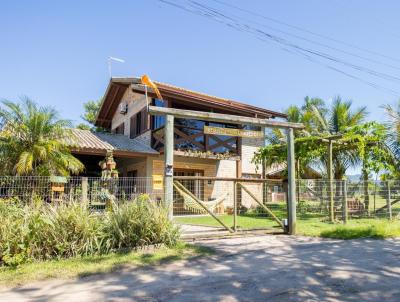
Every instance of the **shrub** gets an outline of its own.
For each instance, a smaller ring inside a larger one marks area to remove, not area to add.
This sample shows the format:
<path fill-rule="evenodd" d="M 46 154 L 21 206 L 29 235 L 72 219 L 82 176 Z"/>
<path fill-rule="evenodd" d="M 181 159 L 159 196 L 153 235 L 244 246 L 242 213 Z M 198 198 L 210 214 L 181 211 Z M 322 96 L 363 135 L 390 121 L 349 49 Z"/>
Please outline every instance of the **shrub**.
<path fill-rule="evenodd" d="M 108 237 L 106 245 L 113 249 L 117 249 L 141 246 L 152 244 L 165 244 L 170 246 L 175 244 L 179 235 L 179 231 L 168 218 L 168 214 L 167 209 L 150 200 L 147 194 L 142 195 L 133 202 L 127 202 L 120 205 L 114 205 L 113 210 L 106 213 L 105 218 L 105 232 Z"/>
<path fill-rule="evenodd" d="M 29 261 L 90 255 L 103 254 L 123 248 L 132 248 L 152 244 L 165 244 L 170 246 L 175 244 L 179 237 L 179 231 L 168 218 L 167 210 L 151 201 L 145 194 L 134 201 L 118 205 L 114 205 L 110 211 L 100 214 L 93 213 L 86 207 L 78 203 L 55 205 L 44 204 L 40 205 L 21 206 L 15 203 L 0 201 L 0 264 L 14 266 Z"/>

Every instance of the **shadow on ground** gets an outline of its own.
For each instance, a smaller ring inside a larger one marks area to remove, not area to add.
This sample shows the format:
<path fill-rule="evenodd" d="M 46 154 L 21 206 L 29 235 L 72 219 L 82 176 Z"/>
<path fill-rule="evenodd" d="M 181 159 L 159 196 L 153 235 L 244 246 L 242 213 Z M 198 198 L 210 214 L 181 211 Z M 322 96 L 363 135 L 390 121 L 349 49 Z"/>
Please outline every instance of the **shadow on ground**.
<path fill-rule="evenodd" d="M 338 240 L 323 240 L 315 238 L 280 236 L 269 235 L 252 237 L 225 239 L 201 242 L 202 245 L 216 249 L 217 253 L 206 257 L 170 263 L 164 263 L 156 267 L 134 268 L 125 267 L 113 273 L 80 278 L 72 281 L 48 281 L 0 292 L 1 301 L 143 301 L 367 301 L 400 301 L 400 240 L 371 240 L 367 239 L 342 241 Z"/>

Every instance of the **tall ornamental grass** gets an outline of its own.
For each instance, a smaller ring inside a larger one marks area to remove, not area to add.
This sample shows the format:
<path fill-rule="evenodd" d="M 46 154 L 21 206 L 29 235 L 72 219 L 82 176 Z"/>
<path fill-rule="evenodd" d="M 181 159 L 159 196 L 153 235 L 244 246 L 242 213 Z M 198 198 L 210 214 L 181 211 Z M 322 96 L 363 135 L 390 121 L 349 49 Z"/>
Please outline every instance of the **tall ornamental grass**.
<path fill-rule="evenodd" d="M 23 206 L 19 204 L 0 201 L 0 265 L 14 266 L 29 261 L 56 259 L 80 256 L 104 254 L 122 249 L 128 249 L 153 244 L 164 244 L 170 246 L 175 245 L 179 237 L 179 230 L 168 219 L 167 210 L 163 207 L 154 203 L 146 196 L 142 196 L 135 201 L 113 205 L 112 210 L 102 213 L 93 213 L 84 205 L 77 203 L 55 205 Z"/>

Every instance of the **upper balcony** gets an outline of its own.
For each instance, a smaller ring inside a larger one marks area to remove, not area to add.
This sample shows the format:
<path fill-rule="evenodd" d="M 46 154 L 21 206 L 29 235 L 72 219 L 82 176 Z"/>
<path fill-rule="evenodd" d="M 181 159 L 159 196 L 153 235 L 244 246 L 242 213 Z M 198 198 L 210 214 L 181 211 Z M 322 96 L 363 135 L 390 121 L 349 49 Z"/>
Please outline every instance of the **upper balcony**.
<path fill-rule="evenodd" d="M 232 126 L 222 124 L 192 120 L 179 119 L 175 119 L 174 128 L 174 144 L 175 154 L 187 156 L 206 158 L 225 159 L 237 159 L 240 154 L 239 147 L 240 142 L 238 137 L 209 134 L 205 134 L 203 129 L 205 125 L 217 127 L 230 127 Z M 164 145 L 164 127 L 162 121 L 160 126 L 152 131 L 152 148 L 163 153 Z"/>

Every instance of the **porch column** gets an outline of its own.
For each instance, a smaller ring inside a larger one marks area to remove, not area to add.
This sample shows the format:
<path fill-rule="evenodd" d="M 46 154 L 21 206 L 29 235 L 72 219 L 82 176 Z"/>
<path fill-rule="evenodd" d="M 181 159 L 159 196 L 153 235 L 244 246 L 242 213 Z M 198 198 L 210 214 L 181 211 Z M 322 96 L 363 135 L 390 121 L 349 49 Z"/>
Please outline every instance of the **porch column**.
<path fill-rule="evenodd" d="M 165 133 L 164 134 L 164 147 L 165 165 L 164 184 L 165 188 L 164 193 L 164 200 L 166 207 L 168 207 L 169 214 L 169 218 L 172 219 L 173 217 L 173 173 L 174 151 L 174 115 L 166 115 L 166 123 L 164 129 Z"/>
<path fill-rule="evenodd" d="M 295 166 L 294 133 L 293 128 L 289 128 L 287 131 L 287 157 L 288 179 L 288 218 L 289 234 L 292 235 L 296 234 L 296 189 L 295 170 Z"/>

